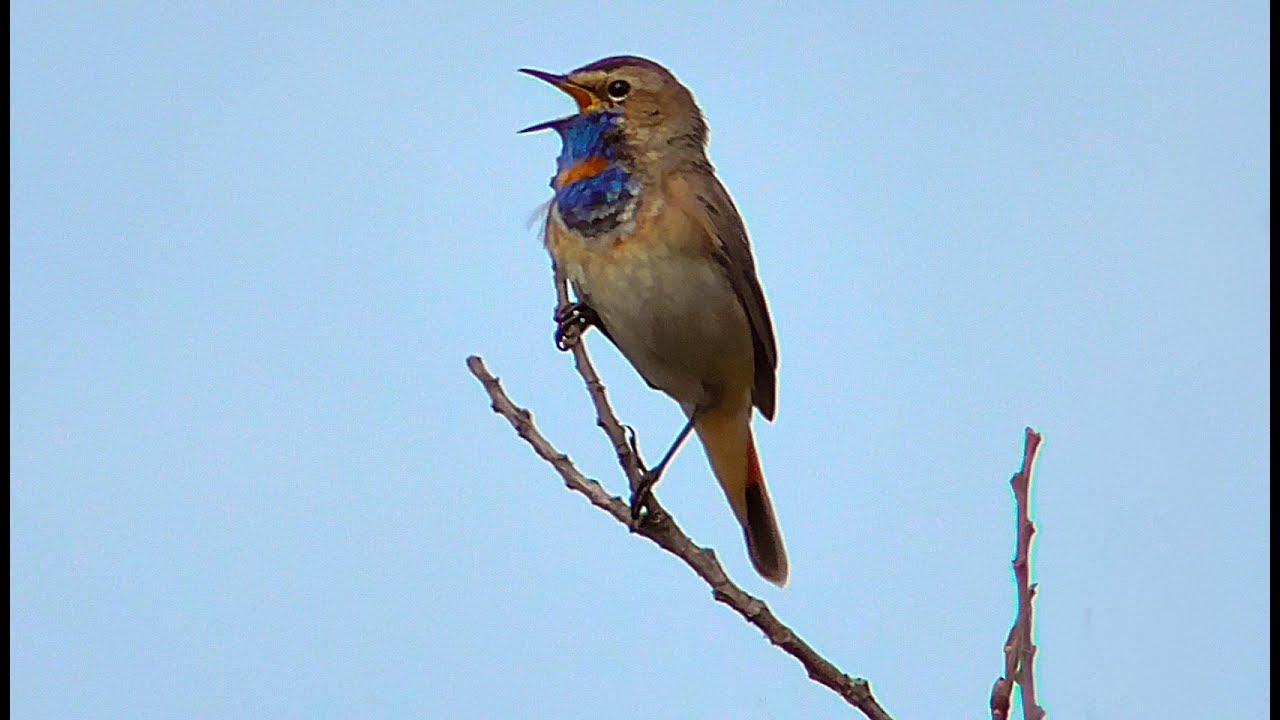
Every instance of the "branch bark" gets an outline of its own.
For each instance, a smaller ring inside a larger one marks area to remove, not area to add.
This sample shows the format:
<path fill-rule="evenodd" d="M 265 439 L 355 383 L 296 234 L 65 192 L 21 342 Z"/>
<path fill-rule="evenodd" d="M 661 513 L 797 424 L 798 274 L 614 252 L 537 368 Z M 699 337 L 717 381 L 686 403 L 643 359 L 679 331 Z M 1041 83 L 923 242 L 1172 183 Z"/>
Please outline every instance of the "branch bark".
<path fill-rule="evenodd" d="M 1033 642 L 1033 601 L 1038 587 L 1030 582 L 1030 559 L 1031 543 L 1036 529 L 1030 518 L 1030 489 L 1032 470 L 1042 436 L 1029 426 L 1025 429 L 1024 452 L 1021 468 L 1013 476 L 1010 482 L 1015 499 L 1017 524 L 1015 557 L 1012 562 L 1017 592 L 1017 614 L 1004 646 L 1005 662 L 1004 674 L 995 683 L 992 690 L 990 705 L 993 720 L 1008 720 L 1011 710 L 1014 685 L 1020 687 L 1024 720 L 1043 720 L 1046 716 L 1045 710 L 1037 704 L 1034 677 L 1034 659 L 1037 649 Z"/>
<path fill-rule="evenodd" d="M 569 488 L 582 494 L 592 503 L 638 534 L 679 558 L 710 586 L 714 600 L 727 605 L 762 632 L 769 641 L 798 660 L 813 680 L 829 688 L 871 720 L 893 720 L 874 697 L 866 679 L 850 677 L 821 655 L 774 615 L 763 601 L 747 593 L 729 579 L 713 550 L 697 546 L 651 496 L 648 505 L 650 512 L 641 523 L 632 526 L 629 503 L 609 494 L 598 482 L 582 476 L 569 457 L 552 446 L 534 425 L 530 412 L 512 402 L 480 357 L 473 356 L 466 359 L 470 371 L 482 383 L 492 402 L 491 408 L 509 421 L 519 436 L 527 441 L 538 455 L 553 466 Z M 620 464 L 634 489 L 642 478 L 641 466 L 627 439 L 627 433 L 608 403 L 604 387 L 594 369 L 584 345 L 578 342 L 572 348 L 576 365 L 585 382 L 597 412 L 597 421 L 614 446 Z"/>

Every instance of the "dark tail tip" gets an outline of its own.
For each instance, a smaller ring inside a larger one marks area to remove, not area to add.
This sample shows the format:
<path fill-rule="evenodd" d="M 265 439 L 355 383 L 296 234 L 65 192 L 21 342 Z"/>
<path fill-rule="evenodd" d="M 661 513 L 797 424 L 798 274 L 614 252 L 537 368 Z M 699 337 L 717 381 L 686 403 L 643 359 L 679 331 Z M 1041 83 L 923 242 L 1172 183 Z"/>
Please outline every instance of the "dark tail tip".
<path fill-rule="evenodd" d="M 763 483 L 750 483 L 746 488 L 747 522 L 744 529 L 750 557 L 755 568 L 762 577 L 781 587 L 787 584 L 789 570 L 785 547 L 767 491 Z"/>

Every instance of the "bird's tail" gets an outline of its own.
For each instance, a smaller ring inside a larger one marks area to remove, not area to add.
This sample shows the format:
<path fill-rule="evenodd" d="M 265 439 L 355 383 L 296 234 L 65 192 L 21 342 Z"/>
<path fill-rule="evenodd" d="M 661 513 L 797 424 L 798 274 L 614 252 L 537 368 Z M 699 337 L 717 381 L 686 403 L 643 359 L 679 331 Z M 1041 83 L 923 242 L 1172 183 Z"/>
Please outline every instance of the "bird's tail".
<path fill-rule="evenodd" d="M 752 407 L 748 403 L 744 410 L 713 410 L 698 417 L 695 427 L 714 472 L 728 499 L 743 530 L 752 563 L 761 576 L 779 586 L 785 586 L 789 570 L 785 547 L 758 458 L 750 425 Z"/>

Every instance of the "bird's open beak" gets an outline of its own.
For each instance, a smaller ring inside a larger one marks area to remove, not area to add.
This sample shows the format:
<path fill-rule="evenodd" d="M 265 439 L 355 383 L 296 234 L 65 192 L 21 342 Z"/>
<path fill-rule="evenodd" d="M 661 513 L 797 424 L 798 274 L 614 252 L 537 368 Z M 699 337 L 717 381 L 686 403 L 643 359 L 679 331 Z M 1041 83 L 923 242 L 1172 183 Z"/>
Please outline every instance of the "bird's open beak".
<path fill-rule="evenodd" d="M 601 100 L 588 90 L 569 81 L 566 76 L 554 74 L 532 69 L 520 69 L 521 72 L 550 83 L 573 98 L 579 106 L 580 112 L 585 112 Z"/>
<path fill-rule="evenodd" d="M 573 98 L 577 104 L 580 113 L 584 113 L 599 105 L 601 101 L 595 94 L 584 88 L 569 81 L 565 76 L 527 68 L 523 68 L 518 71 L 550 83 Z M 554 127 L 568 118 L 560 118 L 531 126 L 518 132 L 522 133 L 531 132 Z"/>

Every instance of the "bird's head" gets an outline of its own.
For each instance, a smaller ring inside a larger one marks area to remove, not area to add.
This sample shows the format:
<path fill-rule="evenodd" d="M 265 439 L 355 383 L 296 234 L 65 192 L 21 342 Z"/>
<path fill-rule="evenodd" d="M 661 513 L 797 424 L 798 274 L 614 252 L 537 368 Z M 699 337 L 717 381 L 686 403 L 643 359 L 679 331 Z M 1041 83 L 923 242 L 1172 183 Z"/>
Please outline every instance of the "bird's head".
<path fill-rule="evenodd" d="M 619 56 L 602 59 L 563 75 L 528 69 L 520 71 L 552 84 L 572 97 L 578 106 L 577 114 L 529 127 L 521 132 L 552 128 L 565 135 L 564 127 L 598 123 L 605 118 L 618 127 L 628 155 L 640 163 L 659 163 L 679 157 L 683 152 L 693 152 L 700 156 L 705 146 L 707 131 L 705 122 L 691 92 L 680 83 L 670 71 L 653 61 L 633 56 Z"/>

